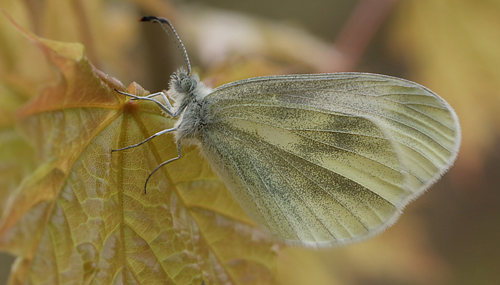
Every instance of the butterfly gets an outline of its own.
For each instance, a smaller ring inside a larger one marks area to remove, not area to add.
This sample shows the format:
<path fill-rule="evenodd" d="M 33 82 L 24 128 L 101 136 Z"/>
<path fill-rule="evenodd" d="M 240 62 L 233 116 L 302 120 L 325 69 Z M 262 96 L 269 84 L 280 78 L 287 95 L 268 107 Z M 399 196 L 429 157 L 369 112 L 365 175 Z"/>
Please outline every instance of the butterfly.
<path fill-rule="evenodd" d="M 447 102 L 425 87 L 413 82 L 389 76 L 364 73 L 341 73 L 269 76 L 246 79 L 223 85 L 211 90 L 192 72 L 186 50 L 172 25 L 167 19 L 145 15 L 140 21 L 151 21 L 169 26 L 173 32 L 186 61 L 187 69 L 181 68 L 171 76 L 170 88 L 167 93 L 174 105 L 162 91 L 143 97 L 117 91 L 136 100 L 154 101 L 168 116 L 178 119 L 173 128 L 163 130 L 141 142 L 115 151 L 136 147 L 162 134 L 174 132 L 179 156 L 162 163 L 147 177 L 145 188 L 151 175 L 162 166 L 181 158 L 181 143 L 195 141 L 206 159 L 250 217 L 265 229 L 288 243 L 316 247 L 350 243 L 375 235 L 395 222 L 405 205 L 425 191 L 447 171 L 457 157 L 461 136 L 457 115 Z M 165 103 L 155 100 L 156 96 L 162 96 Z"/>

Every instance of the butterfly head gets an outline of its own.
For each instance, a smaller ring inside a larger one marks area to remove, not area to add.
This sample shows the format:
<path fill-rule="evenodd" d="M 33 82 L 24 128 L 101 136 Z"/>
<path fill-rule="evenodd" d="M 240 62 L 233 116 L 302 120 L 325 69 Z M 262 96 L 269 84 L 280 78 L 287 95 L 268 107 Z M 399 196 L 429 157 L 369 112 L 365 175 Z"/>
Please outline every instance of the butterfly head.
<path fill-rule="evenodd" d="M 211 89 L 206 87 L 200 80 L 198 75 L 195 72 L 191 75 L 188 71 L 181 67 L 171 76 L 169 94 L 172 98 L 177 99 L 181 98 L 181 100 L 192 98 L 196 100 L 200 100 L 208 94 L 210 93 Z"/>
<path fill-rule="evenodd" d="M 186 94 L 188 93 L 192 93 L 195 89 L 199 81 L 198 77 L 195 75 L 193 76 L 188 73 L 185 69 L 181 67 L 171 76 L 170 87 L 172 89 L 178 93 L 182 93 Z"/>

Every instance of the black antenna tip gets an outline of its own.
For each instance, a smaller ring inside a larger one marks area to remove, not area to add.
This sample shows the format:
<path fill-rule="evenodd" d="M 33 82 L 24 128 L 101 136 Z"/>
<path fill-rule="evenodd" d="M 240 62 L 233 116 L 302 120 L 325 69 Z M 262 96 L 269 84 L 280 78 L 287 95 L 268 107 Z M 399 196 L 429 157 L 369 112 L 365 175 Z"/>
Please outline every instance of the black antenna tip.
<path fill-rule="evenodd" d="M 158 18 L 153 16 L 144 16 L 138 20 L 142 22 L 147 22 L 155 20 L 158 20 Z"/>
<path fill-rule="evenodd" d="M 139 21 L 144 22 L 156 22 L 168 24 L 170 27 L 171 25 L 171 24 L 168 19 L 163 18 L 159 17 L 151 16 L 143 16 L 143 17 L 139 19 Z"/>

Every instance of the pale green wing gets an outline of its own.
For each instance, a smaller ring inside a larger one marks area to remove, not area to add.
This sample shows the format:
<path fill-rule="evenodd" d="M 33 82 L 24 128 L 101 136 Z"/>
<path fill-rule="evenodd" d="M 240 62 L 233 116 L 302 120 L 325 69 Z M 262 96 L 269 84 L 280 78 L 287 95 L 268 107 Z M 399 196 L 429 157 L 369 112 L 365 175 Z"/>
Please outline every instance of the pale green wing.
<path fill-rule="evenodd" d="M 395 221 L 401 210 L 410 200 L 423 192 L 448 169 L 456 157 L 460 142 L 460 132 L 457 118 L 451 107 L 440 97 L 424 87 L 415 83 L 387 76 L 357 73 L 340 73 L 336 74 L 276 76 L 256 78 L 239 81 L 219 87 L 205 98 L 207 118 L 202 140 L 202 151 L 249 215 L 272 233 L 290 242 L 316 246 L 351 242 L 378 233 Z"/>

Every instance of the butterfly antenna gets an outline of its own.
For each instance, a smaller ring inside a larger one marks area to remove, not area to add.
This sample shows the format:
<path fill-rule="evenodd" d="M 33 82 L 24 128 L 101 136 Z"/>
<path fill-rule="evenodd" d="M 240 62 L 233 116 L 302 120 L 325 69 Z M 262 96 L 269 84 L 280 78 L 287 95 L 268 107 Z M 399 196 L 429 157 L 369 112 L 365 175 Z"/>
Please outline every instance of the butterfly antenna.
<path fill-rule="evenodd" d="M 176 44 L 177 47 L 182 54 L 187 66 L 189 76 L 190 74 L 191 76 L 191 66 L 189 58 L 186 50 L 184 45 L 170 21 L 164 18 L 152 16 L 145 16 L 141 18 L 140 17 L 139 21 L 144 22 L 155 22 L 160 24 L 164 30 L 168 35 Z M 172 36 L 168 30 L 163 24 L 165 24 L 169 26 L 175 36 L 176 37 L 172 37 Z"/>

